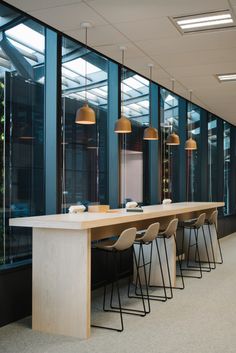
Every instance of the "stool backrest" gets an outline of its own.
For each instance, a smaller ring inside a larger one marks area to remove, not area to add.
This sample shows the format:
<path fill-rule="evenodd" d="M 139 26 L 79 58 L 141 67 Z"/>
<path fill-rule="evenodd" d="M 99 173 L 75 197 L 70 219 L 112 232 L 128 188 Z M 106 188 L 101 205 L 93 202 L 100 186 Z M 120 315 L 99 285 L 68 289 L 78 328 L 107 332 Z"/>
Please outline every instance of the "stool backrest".
<path fill-rule="evenodd" d="M 199 228 L 203 226 L 205 222 L 206 217 L 206 213 L 203 213 L 199 215 L 199 216 L 193 225 L 194 227 Z"/>
<path fill-rule="evenodd" d="M 166 237 L 170 237 L 176 234 L 177 229 L 178 225 L 178 219 L 176 218 L 172 220 L 171 220 L 168 225 L 166 229 L 163 233 L 164 233 Z"/>
<path fill-rule="evenodd" d="M 214 210 L 216 211 L 213 211 L 208 220 L 209 224 L 213 224 L 217 227 L 218 212 L 218 210 Z"/>
<path fill-rule="evenodd" d="M 140 239 L 144 242 L 152 242 L 157 236 L 159 232 L 160 224 L 161 223 L 157 222 L 152 224 L 146 229 L 146 230 L 144 234 Z"/>
<path fill-rule="evenodd" d="M 120 251 L 125 250 L 131 247 L 135 241 L 137 230 L 135 227 L 124 230 L 122 233 L 121 233 L 115 244 L 113 246 L 115 249 Z"/>

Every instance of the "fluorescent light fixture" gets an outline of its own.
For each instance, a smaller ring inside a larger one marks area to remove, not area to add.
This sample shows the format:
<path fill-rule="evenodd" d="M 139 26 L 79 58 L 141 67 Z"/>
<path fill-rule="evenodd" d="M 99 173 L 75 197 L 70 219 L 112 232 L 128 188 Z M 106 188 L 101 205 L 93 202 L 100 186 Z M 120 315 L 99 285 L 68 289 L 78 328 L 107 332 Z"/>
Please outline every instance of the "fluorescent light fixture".
<path fill-rule="evenodd" d="M 232 73 L 228 74 L 220 74 L 216 75 L 218 79 L 220 82 L 227 81 L 236 81 L 236 73 Z"/>
<path fill-rule="evenodd" d="M 180 25 L 183 25 L 197 23 L 212 21 L 217 20 L 231 19 L 231 14 L 226 14 L 224 15 L 219 15 L 196 18 L 189 19 L 187 20 L 182 20 L 176 22 Z"/>
<path fill-rule="evenodd" d="M 179 29 L 181 33 L 190 33 L 200 31 L 205 31 L 215 29 L 219 29 L 223 28 L 224 29 L 228 27 L 230 28 L 235 27 L 235 20 L 229 9 L 223 10 L 211 12 L 185 15 L 186 16 L 171 17 L 170 19 L 175 26 Z"/>
<path fill-rule="evenodd" d="M 232 18 L 230 19 L 220 20 L 210 21 L 198 23 L 194 23 L 185 25 L 181 25 L 181 28 L 184 29 L 197 28 L 201 27 L 214 26 L 223 24 L 232 23 L 233 23 L 233 19 Z"/>

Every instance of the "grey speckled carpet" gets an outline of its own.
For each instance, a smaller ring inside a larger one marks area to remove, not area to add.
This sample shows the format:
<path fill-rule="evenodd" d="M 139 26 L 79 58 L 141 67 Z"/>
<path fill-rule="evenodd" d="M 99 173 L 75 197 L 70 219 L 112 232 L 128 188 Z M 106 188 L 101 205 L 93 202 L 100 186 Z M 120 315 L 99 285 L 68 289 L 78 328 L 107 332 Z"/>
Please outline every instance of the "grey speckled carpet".
<path fill-rule="evenodd" d="M 30 329 L 31 317 L 4 327 L 0 329 L 0 353 L 7 353 L 121 353 L 173 353 L 236 353 L 236 234 L 232 234 L 221 241 L 225 261 L 223 265 L 218 265 L 216 270 L 205 274 L 202 280 L 196 279 L 186 279 L 186 290 L 174 292 L 174 299 L 165 303 L 152 302 L 152 312 L 145 318 L 125 316 L 125 331 L 121 333 L 106 331 L 98 329 L 92 329 L 91 338 L 85 342 L 77 339 L 34 332 Z M 98 311 L 98 301 L 99 297 L 98 292 L 94 300 L 93 320 L 109 323 L 117 323 L 117 315 L 104 314 Z"/>

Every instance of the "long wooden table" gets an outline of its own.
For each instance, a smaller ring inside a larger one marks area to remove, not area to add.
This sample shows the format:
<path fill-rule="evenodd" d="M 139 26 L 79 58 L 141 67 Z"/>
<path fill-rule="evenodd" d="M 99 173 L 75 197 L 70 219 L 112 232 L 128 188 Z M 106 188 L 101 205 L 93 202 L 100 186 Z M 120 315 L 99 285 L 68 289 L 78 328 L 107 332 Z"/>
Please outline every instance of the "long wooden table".
<path fill-rule="evenodd" d="M 138 230 L 144 229 L 157 220 L 164 225 L 176 216 L 181 220 L 195 217 L 204 211 L 208 214 L 218 207 L 224 206 L 224 202 L 185 202 L 166 205 L 155 205 L 143 207 L 144 213 L 129 213 L 122 209 L 114 210 L 114 213 L 98 213 L 62 214 L 10 219 L 9 226 L 26 227 L 33 227 L 33 286 L 32 329 L 40 331 L 77 337 L 84 339 L 90 337 L 91 293 L 91 241 L 108 237 L 112 235 L 120 234 L 124 229 L 135 226 Z M 175 248 L 173 248 L 169 261 L 175 267 Z"/>

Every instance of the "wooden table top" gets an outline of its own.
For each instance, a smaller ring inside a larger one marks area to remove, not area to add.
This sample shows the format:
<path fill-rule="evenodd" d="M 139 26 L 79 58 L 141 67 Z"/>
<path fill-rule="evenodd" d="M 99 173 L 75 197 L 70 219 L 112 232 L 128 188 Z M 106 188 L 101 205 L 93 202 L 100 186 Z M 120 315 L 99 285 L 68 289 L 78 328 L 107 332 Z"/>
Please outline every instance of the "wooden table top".
<path fill-rule="evenodd" d="M 41 228 L 68 229 L 76 229 L 80 230 L 85 229 L 89 229 L 106 226 L 125 223 L 142 220 L 163 217 L 204 210 L 216 208 L 224 206 L 224 202 L 183 202 L 179 203 L 174 203 L 166 205 L 160 204 L 159 205 L 143 206 L 143 212 L 128 212 L 124 209 L 111 210 L 115 212 L 93 213 L 87 212 L 75 214 L 62 214 L 16 218 L 12 218 L 8 221 L 10 226 L 24 227 Z"/>

